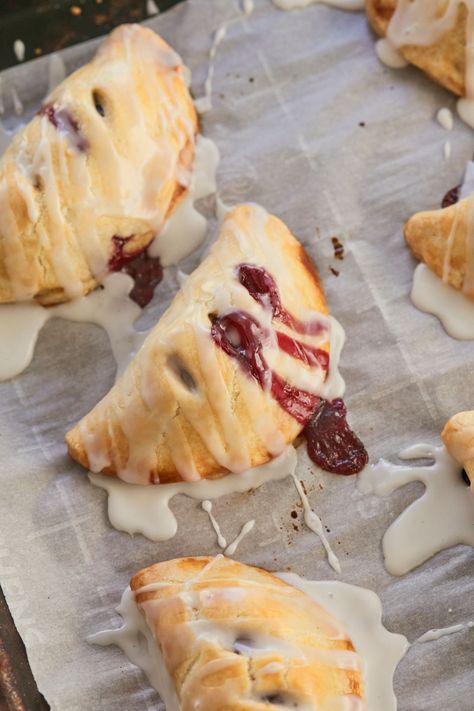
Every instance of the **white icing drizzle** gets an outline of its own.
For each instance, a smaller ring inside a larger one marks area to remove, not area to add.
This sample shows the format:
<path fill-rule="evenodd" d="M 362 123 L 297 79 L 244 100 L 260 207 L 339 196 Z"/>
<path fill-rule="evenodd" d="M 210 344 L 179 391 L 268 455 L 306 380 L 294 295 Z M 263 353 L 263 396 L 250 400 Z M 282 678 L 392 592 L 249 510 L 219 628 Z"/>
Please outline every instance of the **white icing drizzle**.
<path fill-rule="evenodd" d="M 320 539 L 326 552 L 327 558 L 330 565 L 337 573 L 341 574 L 341 568 L 339 560 L 333 551 L 325 534 L 320 517 L 312 510 L 302 485 L 298 479 L 295 473 L 293 473 L 292 478 L 302 502 L 304 510 L 304 520 L 307 527 L 317 535 Z"/>
<path fill-rule="evenodd" d="M 211 140 L 198 134 L 196 142 L 195 155 L 195 161 L 188 194 L 181 204 L 166 223 L 160 233 L 153 241 L 148 249 L 148 254 L 153 257 L 159 257 L 161 264 L 165 267 L 175 264 L 196 249 L 205 239 L 207 232 L 207 219 L 193 207 L 195 202 L 216 192 L 216 173 L 220 156 L 216 144 Z"/>
<path fill-rule="evenodd" d="M 154 0 L 147 0 L 146 7 L 147 13 L 149 16 L 153 16 L 159 13 L 160 11 Z"/>
<path fill-rule="evenodd" d="M 473 628 L 474 622 L 470 621 L 466 623 L 458 624 L 443 628 L 438 628 L 429 630 L 418 638 L 415 642 L 421 643 L 425 643 L 431 641 L 435 641 L 445 636 L 447 636 L 467 630 Z"/>
<path fill-rule="evenodd" d="M 58 53 L 54 52 L 48 56 L 48 94 L 54 90 L 66 77 L 66 69 L 63 58 Z"/>
<path fill-rule="evenodd" d="M 207 499 L 201 502 L 202 509 L 208 514 L 212 526 L 216 534 L 217 538 L 217 542 L 219 546 L 223 549 L 227 548 L 227 543 L 226 538 L 222 535 L 220 527 L 216 519 L 212 513 L 212 502 Z"/>
<path fill-rule="evenodd" d="M 16 89 L 13 85 L 10 89 L 11 96 L 12 98 L 14 111 L 17 116 L 21 116 L 23 113 L 23 105 Z"/>
<path fill-rule="evenodd" d="M 163 662 L 161 651 L 135 601 L 135 596 L 128 586 L 123 595 L 120 604 L 116 609 L 123 621 L 123 626 L 118 629 L 113 629 L 90 635 L 87 639 L 88 643 L 104 646 L 113 644 L 119 646 L 131 662 L 144 672 L 150 684 L 159 694 L 165 705 L 166 711 L 180 711 L 180 707 L 172 681 Z"/>
<path fill-rule="evenodd" d="M 240 543 L 245 536 L 252 531 L 255 525 L 255 520 L 249 520 L 242 526 L 241 530 L 235 539 L 228 545 L 224 552 L 226 556 L 230 556 L 234 555 Z"/>
<path fill-rule="evenodd" d="M 466 298 L 462 292 L 445 283 L 424 264 L 420 263 L 415 270 L 411 298 L 414 305 L 421 311 L 435 315 L 441 322 L 447 333 L 458 340 L 474 340 L 474 301 Z"/>
<path fill-rule="evenodd" d="M 137 532 L 154 541 L 168 540 L 177 533 L 177 521 L 170 508 L 170 503 L 174 496 L 181 494 L 197 500 L 210 500 L 233 493 L 242 493 L 258 487 L 267 482 L 285 478 L 295 472 L 296 462 L 296 450 L 289 446 L 280 456 L 261 466 L 238 474 L 229 474 L 218 479 L 205 479 L 195 482 L 182 482 L 174 484 L 164 484 L 157 486 L 144 486 L 128 484 L 116 478 L 90 474 L 90 480 L 94 485 L 106 490 L 109 496 L 108 503 L 108 514 L 111 525 L 118 530 L 125 531 L 132 535 Z"/>
<path fill-rule="evenodd" d="M 474 193 L 474 161 L 468 161 L 466 168 L 462 186 L 460 190 L 459 199 L 461 200 L 469 196 Z"/>
<path fill-rule="evenodd" d="M 450 109 L 446 107 L 441 107 L 443 108 L 439 109 L 436 115 L 436 118 L 441 127 L 448 131 L 452 131 L 454 123 L 453 115 Z"/>
<path fill-rule="evenodd" d="M 202 114 L 212 110 L 212 86 L 215 68 L 215 59 L 219 45 L 221 44 L 225 37 L 229 26 L 235 22 L 235 19 L 232 19 L 220 26 L 214 33 L 213 39 L 209 53 L 209 63 L 207 75 L 204 84 L 204 95 L 195 100 L 195 105 L 198 112 Z"/>
<path fill-rule="evenodd" d="M 108 276 L 104 282 L 102 288 L 80 299 L 54 307 L 45 308 L 33 303 L 24 303 L 0 305 L 0 380 L 7 380 L 19 374 L 28 366 L 32 359 L 37 338 L 41 329 L 47 321 L 53 318 L 65 318 L 70 320 L 96 324 L 102 326 L 109 336 L 113 354 L 118 366 L 118 372 L 121 373 L 143 341 L 144 335 L 137 332 L 133 326 L 141 311 L 139 307 L 127 297 L 133 285 L 133 280 L 126 274 L 116 273 Z"/>
<path fill-rule="evenodd" d="M 444 144 L 443 149 L 443 154 L 446 161 L 450 159 L 451 155 L 451 145 L 450 141 L 446 141 Z"/>
<path fill-rule="evenodd" d="M 337 651 L 331 652 L 331 659 L 338 658 L 337 666 L 341 668 L 358 668 L 361 660 L 367 704 L 353 697 L 334 699 L 334 711 L 396 711 L 396 700 L 393 690 L 393 677 L 396 667 L 408 648 L 408 642 L 403 636 L 387 632 L 382 623 L 382 608 L 380 600 L 374 592 L 338 581 L 306 581 L 293 574 L 283 573 L 277 575 L 283 580 L 306 593 L 334 617 L 334 634 L 341 636 L 347 632 L 352 641 L 357 653 Z M 179 711 L 179 703 L 169 676 L 165 667 L 159 647 L 135 601 L 135 596 L 128 587 L 117 610 L 123 621 L 121 628 L 100 632 L 87 638 L 90 643 L 102 645 L 114 644 L 120 647 L 132 663 L 144 671 L 152 687 L 156 689 L 166 706 L 166 711 Z M 231 646 L 236 634 L 231 630 L 202 620 L 198 622 L 200 635 L 209 636 L 224 645 Z M 256 648 L 264 650 L 279 649 L 284 655 L 293 652 L 292 646 L 282 640 L 260 633 L 255 635 L 253 653 Z M 241 588 L 229 588 L 224 591 L 228 597 L 241 592 Z M 276 662 L 265 669 L 267 673 L 281 669 Z M 147 586 L 144 590 L 152 590 L 167 584 L 158 583 Z M 143 604 L 147 615 L 152 614 L 152 605 Z M 241 644 L 241 653 L 245 654 L 251 651 Z M 309 707 L 299 704 L 297 708 L 301 711 Z M 190 590 L 191 580 L 186 586 L 186 591 Z M 146 639 L 146 644 L 140 643 L 142 637 Z"/>
<path fill-rule="evenodd" d="M 382 459 L 379 463 L 365 468 L 358 476 L 357 485 L 361 493 L 386 496 L 408 483 L 418 481 L 426 486 L 425 492 L 408 506 L 396 520 L 390 525 L 383 538 L 383 551 L 387 570 L 394 575 L 402 575 L 417 567 L 440 551 L 458 544 L 474 545 L 474 496 L 462 479 L 460 467 L 443 446 L 435 447 L 421 443 L 404 450 L 398 457 L 403 460 L 433 459 L 429 465 L 396 465 Z"/>
<path fill-rule="evenodd" d="M 20 39 L 16 39 L 13 44 L 13 49 L 16 57 L 19 62 L 23 62 L 25 55 L 25 46 L 24 42 Z"/>
<path fill-rule="evenodd" d="M 375 45 L 376 55 L 383 64 L 390 68 L 399 69 L 407 66 L 408 63 L 396 47 L 386 38 L 380 38 Z"/>
<path fill-rule="evenodd" d="M 364 10 L 365 4 L 365 0 L 273 0 L 274 5 L 280 9 L 285 10 L 290 10 L 304 8 L 312 4 L 317 4 L 315 3 L 323 4 L 343 10 L 354 11 Z"/>
<path fill-rule="evenodd" d="M 254 0 L 242 0 L 242 11 L 245 15 L 249 16 L 253 13 L 254 9 Z"/>

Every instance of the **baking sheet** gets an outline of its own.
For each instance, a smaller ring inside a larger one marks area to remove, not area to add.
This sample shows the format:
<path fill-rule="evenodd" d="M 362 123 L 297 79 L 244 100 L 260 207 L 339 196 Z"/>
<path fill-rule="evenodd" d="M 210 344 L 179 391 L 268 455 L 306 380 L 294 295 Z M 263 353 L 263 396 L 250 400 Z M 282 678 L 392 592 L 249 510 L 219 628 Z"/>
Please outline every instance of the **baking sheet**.
<path fill-rule="evenodd" d="M 474 134 L 458 121 L 449 135 L 432 119 L 440 106 L 454 107 L 455 99 L 412 69 L 396 73 L 379 65 L 364 15 L 345 13 L 320 5 L 289 13 L 276 10 L 269 0 L 257 0 L 253 15 L 230 26 L 217 54 L 213 88 L 213 110 L 202 118 L 203 133 L 217 141 L 222 157 L 217 179 L 224 202 L 257 201 L 286 221 L 316 259 L 333 313 L 348 332 L 342 362 L 351 421 L 375 461 L 419 440 L 435 442 L 448 415 L 473 406 L 473 343 L 450 340 L 434 317 L 415 311 L 409 299 L 414 262 L 403 243 L 400 225 L 413 211 L 437 207 L 444 192 L 459 182 L 473 149 Z M 81 468 L 66 457 L 63 432 L 92 407 L 113 381 L 114 365 L 105 333 L 95 326 L 52 320 L 40 335 L 33 364 L 18 379 L 0 386 L 0 451 L 2 494 L 0 498 L 0 581 L 26 647 L 35 678 L 54 711 L 160 709 L 156 695 L 117 648 L 93 648 L 85 642 L 86 635 L 119 622 L 113 611 L 132 572 L 153 562 L 175 556 L 218 553 L 208 518 L 195 501 L 181 497 L 172 503 L 180 525 L 175 539 L 159 544 L 113 530 L 105 514 L 105 493 L 91 486 Z M 387 627 L 413 640 L 429 629 L 472 619 L 473 551 L 462 545 L 444 552 L 399 580 L 385 573 L 379 540 L 390 522 L 423 489 L 414 483 L 383 500 L 365 498 L 355 490 L 355 479 L 313 474 L 302 451 L 298 473 L 342 563 L 341 580 L 374 589 L 382 599 Z M 246 520 L 256 518 L 256 527 L 238 548 L 238 559 L 274 570 L 288 569 L 313 579 L 334 579 L 318 538 L 289 515 L 299 500 L 290 479 L 248 493 L 216 500 L 213 510 L 229 540 Z M 465 632 L 411 648 L 400 665 L 394 681 L 401 711 L 422 711 L 443 708 L 472 711 L 472 633 Z M 192 69 L 194 95 L 202 94 L 213 30 L 240 12 L 237 3 L 226 0 L 190 0 L 148 23 L 172 43 Z M 47 59 L 4 71 L 4 87 L 14 82 L 29 116 L 35 110 L 47 86 Z M 164 281 L 144 320 L 155 321 L 170 301 L 174 280 Z M 96 41 L 63 52 L 69 70 L 91 57 Z M 333 235 L 345 243 L 345 261 L 334 260 Z M 443 161 L 443 143 L 451 139 L 452 160 Z M 6 90 L 7 126 L 16 122 Z M 197 265 L 199 254 L 185 261 L 185 270 Z"/>

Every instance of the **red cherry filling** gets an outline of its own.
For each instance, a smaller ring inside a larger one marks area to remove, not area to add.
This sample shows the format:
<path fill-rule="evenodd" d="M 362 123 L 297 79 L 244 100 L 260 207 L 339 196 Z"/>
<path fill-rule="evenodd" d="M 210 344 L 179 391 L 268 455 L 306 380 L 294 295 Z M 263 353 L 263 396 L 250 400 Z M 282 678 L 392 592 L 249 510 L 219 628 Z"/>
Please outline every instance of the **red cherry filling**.
<path fill-rule="evenodd" d="M 109 260 L 108 267 L 111 272 L 121 271 L 127 273 L 133 278 L 135 283 L 129 295 L 132 300 L 142 307 L 146 306 L 152 299 L 156 286 L 161 282 L 163 275 L 163 270 L 159 258 L 150 257 L 146 252 L 146 247 L 141 247 L 137 250 L 133 252 L 125 252 L 125 246 L 133 236 L 121 237 L 116 235 L 112 237 L 113 249 L 112 255 Z"/>
<path fill-rule="evenodd" d="M 453 188 L 447 192 L 443 198 L 441 205 L 442 208 L 445 208 L 457 203 L 459 200 L 461 188 L 461 184 Z"/>
<path fill-rule="evenodd" d="M 262 267 L 250 264 L 242 264 L 237 267 L 237 274 L 239 282 L 243 285 L 254 299 L 263 306 L 270 306 L 275 320 L 279 321 L 298 333 L 312 335 L 318 335 L 324 333 L 326 327 L 321 321 L 307 322 L 303 322 L 296 318 L 283 307 L 277 286 L 272 276 Z"/>
<path fill-rule="evenodd" d="M 81 132 L 78 122 L 67 109 L 58 107 L 53 104 L 47 104 L 42 107 L 38 113 L 47 117 L 51 124 L 57 129 L 59 133 L 65 135 L 76 149 L 81 152 L 86 152 L 89 147 L 88 141 Z"/>
<path fill-rule="evenodd" d="M 344 475 L 350 475 L 358 473 L 368 464 L 368 455 L 362 442 L 348 425 L 346 418 L 347 412 L 346 407 L 342 399 L 338 398 L 330 402 L 322 400 L 317 407 L 310 422 L 306 426 L 303 432 L 307 441 L 308 456 L 322 469 L 333 473 Z"/>

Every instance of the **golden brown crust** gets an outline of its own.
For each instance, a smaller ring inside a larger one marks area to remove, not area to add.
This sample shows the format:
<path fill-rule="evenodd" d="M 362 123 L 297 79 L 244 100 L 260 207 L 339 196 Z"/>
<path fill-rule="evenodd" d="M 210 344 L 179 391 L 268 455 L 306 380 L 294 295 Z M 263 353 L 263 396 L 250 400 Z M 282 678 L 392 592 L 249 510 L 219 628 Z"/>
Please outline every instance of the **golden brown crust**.
<path fill-rule="evenodd" d="M 456 289 L 463 290 L 468 261 L 467 249 L 469 226 L 469 214 L 473 207 L 474 197 L 469 197 L 449 207 L 439 210 L 417 213 L 408 220 L 404 228 L 405 238 L 411 250 L 416 258 L 424 262 L 434 273 Z"/>
<path fill-rule="evenodd" d="M 358 657 L 353 653 L 353 668 L 342 669 L 340 660 L 353 651 L 353 645 L 341 626 L 307 595 L 264 570 L 219 556 L 215 558 L 183 558 L 156 564 L 137 573 L 131 580 L 131 588 L 136 594 L 136 600 L 163 654 L 164 662 L 173 681 L 183 711 L 189 711 L 199 705 L 209 711 L 268 711 L 274 707 L 270 700 L 278 695 L 282 701 L 312 704 L 320 711 L 330 711 L 335 697 L 353 695 L 363 699 L 364 693 Z M 198 638 L 194 632 L 195 628 L 206 631 Z M 141 590 L 148 585 L 157 585 L 156 590 Z M 240 642 L 245 648 L 233 647 Z"/>
<path fill-rule="evenodd" d="M 277 283 L 284 306 L 293 314 L 302 316 L 309 311 L 327 314 L 327 306 L 314 267 L 300 244 L 280 220 L 267 214 L 264 230 L 257 234 L 254 229 L 261 230 L 258 209 L 250 205 L 243 205 L 234 209 L 225 220 L 219 238 L 200 267 L 191 275 L 126 372 L 105 398 L 77 425 L 68 432 L 66 438 L 70 455 L 85 467 L 99 471 L 89 459 L 88 451 L 99 451 L 104 455 L 100 473 L 118 475 L 139 457 L 146 479 L 142 483 L 167 483 L 182 480 L 184 475 L 176 458 L 182 455 L 196 470 L 197 478 L 211 478 L 241 468 L 228 466 L 222 463 L 248 454 L 247 468 L 262 464 L 275 457 L 268 444 L 282 438 L 278 453 L 299 434 L 303 426 L 280 407 L 238 363 L 212 342 L 210 313 L 219 298 L 245 298 L 245 309 L 259 308 L 247 293 L 233 296 L 238 284 L 234 271 L 237 264 L 249 261 L 259 263 L 271 273 Z M 176 379 L 176 364 L 190 376 L 195 387 L 192 392 L 182 388 Z M 155 405 L 144 404 L 143 395 L 152 389 Z M 320 347 L 328 352 L 330 343 L 324 342 Z M 297 369 L 306 368 L 298 360 Z M 127 418 L 134 412 L 133 423 Z"/>
<path fill-rule="evenodd" d="M 88 293 L 106 276 L 114 250 L 113 236 L 129 239 L 123 248 L 124 254 L 136 254 L 146 247 L 186 193 L 187 188 L 180 184 L 179 177 L 191 169 L 194 158 L 194 136 L 197 131 L 197 116 L 179 64 L 171 65 L 177 56 L 161 38 L 149 29 L 136 25 L 125 25 L 114 30 L 102 45 L 93 60 L 72 74 L 50 94 L 40 112 L 15 138 L 0 161 L 0 303 L 36 298 L 41 304 L 49 305 Z M 159 164 L 158 152 L 162 162 L 169 160 L 170 171 L 165 174 Z"/>
<path fill-rule="evenodd" d="M 471 483 L 471 488 L 474 492 L 474 411 L 465 411 L 456 414 L 447 422 L 441 434 L 444 444 L 453 458 L 463 467 L 470 479 Z"/>
<path fill-rule="evenodd" d="M 460 4 L 457 21 L 454 27 L 449 31 L 437 42 L 430 46 L 423 46 L 407 45 L 400 48 L 401 53 L 407 61 L 416 66 L 428 75 L 435 81 L 459 96 L 464 96 L 466 92 L 465 82 L 466 68 L 466 50 L 467 10 L 464 4 Z M 388 30 L 388 26 L 397 6 L 397 0 L 366 0 L 366 11 L 369 22 L 374 31 L 380 36 L 385 37 Z"/>

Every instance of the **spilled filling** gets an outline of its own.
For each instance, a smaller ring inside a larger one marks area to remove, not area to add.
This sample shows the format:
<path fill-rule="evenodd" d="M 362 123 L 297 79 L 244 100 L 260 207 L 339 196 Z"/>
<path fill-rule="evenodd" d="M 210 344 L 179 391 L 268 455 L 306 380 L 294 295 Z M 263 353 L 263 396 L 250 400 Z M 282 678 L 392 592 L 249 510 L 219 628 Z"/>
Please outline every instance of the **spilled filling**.
<path fill-rule="evenodd" d="M 263 342 L 270 337 L 269 331 L 260 325 L 254 317 L 244 311 L 236 310 L 221 316 L 210 314 L 212 339 L 225 353 L 236 360 L 241 368 L 277 401 L 281 408 L 303 426 L 310 458 L 321 468 L 332 473 L 347 475 L 358 473 L 367 464 L 368 456 L 363 444 L 350 428 L 346 419 L 346 408 L 341 398 L 329 402 L 314 394 L 291 385 L 269 367 L 263 353 Z M 237 278 L 255 300 L 263 306 L 271 309 L 273 319 L 302 334 L 321 334 L 326 328 L 321 321 L 303 322 L 296 318 L 282 306 L 280 295 L 274 279 L 263 267 L 241 263 L 236 270 Z M 279 349 L 310 366 L 318 365 L 327 372 L 329 365 L 329 357 L 326 351 L 311 346 L 284 333 L 275 331 Z"/>
<path fill-rule="evenodd" d="M 116 235 L 112 237 L 113 251 L 108 263 L 108 267 L 109 271 L 114 272 L 120 271 L 127 274 L 133 278 L 134 284 L 129 296 L 133 301 L 143 308 L 152 300 L 155 289 L 161 281 L 163 277 L 163 270 L 159 257 L 153 257 L 149 256 L 146 250 L 148 245 L 140 248 L 135 251 L 126 251 L 126 246 L 133 236 L 121 237 Z"/>

